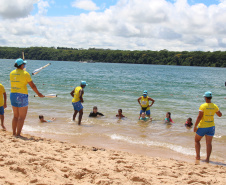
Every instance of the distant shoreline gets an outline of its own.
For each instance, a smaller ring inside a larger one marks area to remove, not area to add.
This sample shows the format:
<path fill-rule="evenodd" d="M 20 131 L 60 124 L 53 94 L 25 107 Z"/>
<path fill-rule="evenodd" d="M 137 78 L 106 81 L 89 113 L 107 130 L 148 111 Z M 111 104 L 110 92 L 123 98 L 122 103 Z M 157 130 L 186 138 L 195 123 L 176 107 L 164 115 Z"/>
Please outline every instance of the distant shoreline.
<path fill-rule="evenodd" d="M 27 48 L 9 47 L 0 47 L 0 58 L 5 59 L 11 59 L 18 58 L 22 57 L 22 52 L 24 52 L 25 59 L 34 60 L 39 60 L 62 61 L 92 61 L 92 63 L 97 62 L 111 63 L 142 64 L 168 65 L 185 66 L 192 66 L 215 67 L 226 67 L 226 51 L 216 51 L 212 52 L 208 51 L 207 52 L 201 51 L 169 51 L 165 49 L 164 50 L 156 51 L 147 50 L 143 51 L 114 50 L 106 49 L 91 48 L 87 49 L 79 48 L 72 48 L 56 47 L 58 48 L 50 47 L 31 47 Z"/>

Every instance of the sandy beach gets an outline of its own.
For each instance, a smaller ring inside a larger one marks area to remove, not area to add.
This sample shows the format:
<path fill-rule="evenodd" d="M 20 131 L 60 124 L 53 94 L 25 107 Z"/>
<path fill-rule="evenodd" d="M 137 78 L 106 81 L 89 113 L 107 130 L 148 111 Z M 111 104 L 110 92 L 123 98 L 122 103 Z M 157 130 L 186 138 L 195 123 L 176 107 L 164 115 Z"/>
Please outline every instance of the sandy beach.
<path fill-rule="evenodd" d="M 28 135 L 24 135 L 20 138 L 13 137 L 11 132 L 0 131 L 1 148 L 0 159 L 0 184 L 52 184 L 56 185 L 61 184 L 100 184 L 104 185 L 113 184 L 176 184 L 213 184 L 222 185 L 226 184 L 226 165 L 220 165 L 207 164 L 203 162 L 196 164 L 171 159 L 167 159 L 156 157 L 150 157 L 118 151 L 108 150 L 101 148 L 90 147 L 77 145 Z"/>

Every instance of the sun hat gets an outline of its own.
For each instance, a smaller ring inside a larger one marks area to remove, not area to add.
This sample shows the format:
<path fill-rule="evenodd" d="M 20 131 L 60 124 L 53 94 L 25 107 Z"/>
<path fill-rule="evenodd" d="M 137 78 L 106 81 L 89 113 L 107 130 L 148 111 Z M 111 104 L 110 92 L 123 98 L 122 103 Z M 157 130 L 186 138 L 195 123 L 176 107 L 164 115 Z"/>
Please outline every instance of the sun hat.
<path fill-rule="evenodd" d="M 87 86 L 88 84 L 87 85 L 86 81 L 81 81 L 81 85 Z"/>
<path fill-rule="evenodd" d="M 209 98 L 212 97 L 212 93 L 209 91 L 205 92 L 206 93 L 202 96 Z"/>
<path fill-rule="evenodd" d="M 19 66 L 25 63 L 26 65 L 27 61 L 22 60 L 24 59 L 19 58 L 15 61 L 15 65 L 16 63 L 18 67 Z"/>
<path fill-rule="evenodd" d="M 148 93 L 146 89 L 145 91 L 144 89 L 143 94 L 146 94 L 147 96 Z"/>

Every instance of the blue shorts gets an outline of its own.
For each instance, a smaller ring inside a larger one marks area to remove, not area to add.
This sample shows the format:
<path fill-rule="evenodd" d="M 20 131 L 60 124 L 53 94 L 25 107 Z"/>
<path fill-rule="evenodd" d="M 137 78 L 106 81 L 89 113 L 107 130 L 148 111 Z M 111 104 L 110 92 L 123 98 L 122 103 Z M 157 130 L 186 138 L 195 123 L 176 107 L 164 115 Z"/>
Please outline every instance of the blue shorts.
<path fill-rule="evenodd" d="M 81 101 L 77 101 L 79 102 L 72 103 L 72 104 L 74 108 L 74 110 L 81 111 L 79 110 L 83 109 L 83 107 Z"/>
<path fill-rule="evenodd" d="M 205 135 L 210 136 L 214 136 L 215 132 L 215 126 L 211 127 L 205 128 L 198 128 L 198 129 L 196 133 L 197 134 L 200 136 L 204 136 Z"/>
<path fill-rule="evenodd" d="M 0 108 L 0 115 L 4 115 L 4 107 L 2 105 Z"/>
<path fill-rule="evenodd" d="M 150 115 L 151 114 L 150 110 L 144 111 L 145 110 L 140 110 L 140 114 L 143 114 L 141 113 L 146 112 L 146 115 Z"/>
<path fill-rule="evenodd" d="M 15 107 L 24 107 L 28 106 L 28 94 L 15 93 L 11 93 L 10 95 L 11 105 Z"/>

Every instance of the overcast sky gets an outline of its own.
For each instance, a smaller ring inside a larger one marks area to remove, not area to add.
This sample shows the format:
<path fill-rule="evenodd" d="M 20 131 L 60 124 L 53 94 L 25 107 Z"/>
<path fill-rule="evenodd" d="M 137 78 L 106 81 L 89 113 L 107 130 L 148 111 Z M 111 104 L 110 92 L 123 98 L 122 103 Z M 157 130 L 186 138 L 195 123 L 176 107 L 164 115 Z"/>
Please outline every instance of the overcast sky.
<path fill-rule="evenodd" d="M 191 51 L 196 50 L 207 51 L 226 50 L 226 0 L 0 0 L 0 46 L 28 47 L 35 46 L 85 48 L 83 49 L 94 48 L 132 50 L 161 50 L 166 49 L 172 51 Z"/>

